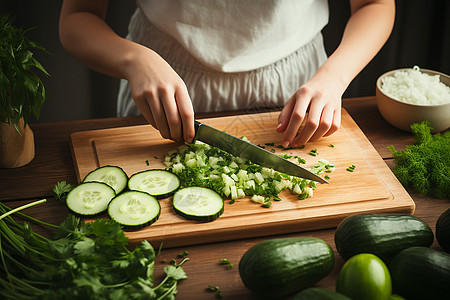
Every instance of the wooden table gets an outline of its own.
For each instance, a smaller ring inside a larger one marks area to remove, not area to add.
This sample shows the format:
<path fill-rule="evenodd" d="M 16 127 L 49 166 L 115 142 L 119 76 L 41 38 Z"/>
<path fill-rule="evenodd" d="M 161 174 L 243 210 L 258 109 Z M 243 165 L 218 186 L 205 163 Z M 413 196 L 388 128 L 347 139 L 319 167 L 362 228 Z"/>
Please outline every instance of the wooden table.
<path fill-rule="evenodd" d="M 15 169 L 0 169 L 0 199 L 12 208 L 37 199 L 47 198 L 48 202 L 44 205 L 27 209 L 27 214 L 53 224 L 59 224 L 66 216 L 68 212 L 64 205 L 51 197 L 50 191 L 57 181 L 65 181 L 72 184 L 77 184 L 69 143 L 70 134 L 78 131 L 147 124 L 142 117 L 126 117 L 39 124 L 31 125 L 35 135 L 36 145 L 36 157 L 29 165 Z M 238 264 L 241 257 L 250 246 L 272 237 L 236 240 L 229 242 L 214 243 L 168 249 L 164 249 L 157 261 L 156 268 L 156 281 L 161 276 L 164 265 L 163 260 L 169 261 L 183 251 L 188 250 L 190 260 L 182 265 L 189 278 L 179 284 L 177 299 L 215 299 L 215 295 L 206 291 L 208 285 L 217 285 L 222 290 L 224 299 L 258 299 L 244 287 L 239 277 Z M 379 114 L 374 97 L 343 99 L 343 105 L 363 131 L 388 166 L 393 167 L 394 161 L 390 152 L 385 148 L 391 144 L 402 151 L 407 144 L 413 143 L 413 134 L 398 130 L 389 125 Z M 416 203 L 415 215 L 427 222 L 434 231 L 437 219 L 442 212 L 450 206 L 450 199 L 435 199 L 420 194 L 408 188 L 408 192 Z M 336 250 L 334 243 L 334 229 L 327 229 L 283 235 L 283 237 L 304 236 L 318 237 L 329 243 L 335 251 L 336 262 L 332 273 L 316 285 L 334 290 L 337 276 L 343 262 Z M 235 265 L 230 269 L 218 263 L 220 258 L 226 258 Z M 48 236 L 50 231 L 34 226 L 35 231 Z M 440 249 L 436 241 L 431 247 Z"/>

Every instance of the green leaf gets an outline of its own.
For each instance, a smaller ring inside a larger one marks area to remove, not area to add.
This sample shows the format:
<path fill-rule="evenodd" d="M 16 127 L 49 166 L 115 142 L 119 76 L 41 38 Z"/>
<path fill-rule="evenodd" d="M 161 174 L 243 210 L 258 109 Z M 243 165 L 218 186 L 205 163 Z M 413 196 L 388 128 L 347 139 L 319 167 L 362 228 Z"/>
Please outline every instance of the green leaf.
<path fill-rule="evenodd" d="M 80 229 L 84 224 L 84 221 L 77 217 L 71 214 L 68 214 L 68 215 L 64 221 L 53 231 L 54 239 L 58 239 L 72 235 L 76 236 Z"/>
<path fill-rule="evenodd" d="M 89 256 L 94 254 L 95 241 L 93 239 L 86 237 L 82 237 L 80 241 L 76 242 L 74 246 L 75 253 L 81 255 Z"/>
<path fill-rule="evenodd" d="M 91 291 L 93 293 L 98 295 L 101 294 L 104 289 L 103 285 L 100 280 L 101 279 L 90 274 L 87 273 L 80 277 L 74 279 L 74 283 L 78 288 L 87 289 Z"/>
<path fill-rule="evenodd" d="M 18 130 L 17 124 L 22 117 L 27 125 L 31 114 L 39 118 L 41 108 L 46 96 L 45 90 L 43 84 L 38 75 L 50 76 L 45 69 L 33 56 L 33 51 L 37 50 L 47 52 L 44 47 L 31 40 L 26 36 L 31 29 L 24 29 L 13 27 L 10 16 L 1 16 L 0 21 L 0 101 L 1 105 L 0 112 L 0 122 L 5 122 L 14 126 Z"/>
<path fill-rule="evenodd" d="M 164 271 L 168 277 L 173 279 L 174 280 L 178 281 L 179 280 L 186 279 L 187 277 L 186 273 L 184 271 L 181 267 L 176 267 L 171 265 L 167 265 L 169 266 L 164 267 Z"/>
<path fill-rule="evenodd" d="M 64 204 L 68 193 L 74 188 L 71 184 L 66 183 L 66 181 L 59 181 L 61 182 L 57 182 L 55 186 L 52 189 L 52 193 L 56 199 L 60 199 Z"/>
<path fill-rule="evenodd" d="M 73 249 L 72 245 L 73 245 L 71 240 L 67 238 L 59 238 L 59 239 L 52 241 L 50 241 L 48 245 L 50 249 L 50 250 L 56 257 L 61 258 L 68 258 L 73 255 Z"/>

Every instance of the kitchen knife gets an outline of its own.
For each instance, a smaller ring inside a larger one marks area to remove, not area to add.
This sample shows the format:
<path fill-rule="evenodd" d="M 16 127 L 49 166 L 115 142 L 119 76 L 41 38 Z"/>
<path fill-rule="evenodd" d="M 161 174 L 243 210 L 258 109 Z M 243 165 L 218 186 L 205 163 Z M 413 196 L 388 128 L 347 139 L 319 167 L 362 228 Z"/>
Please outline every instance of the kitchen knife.
<path fill-rule="evenodd" d="M 271 168 L 282 173 L 315 181 L 322 183 L 328 183 L 325 179 L 298 165 L 249 142 L 231 135 L 223 131 L 221 131 L 198 121 L 194 123 L 196 134 L 193 142 L 198 140 L 210 145 L 221 149 L 237 157 L 244 157 L 252 162 L 265 167 Z"/>

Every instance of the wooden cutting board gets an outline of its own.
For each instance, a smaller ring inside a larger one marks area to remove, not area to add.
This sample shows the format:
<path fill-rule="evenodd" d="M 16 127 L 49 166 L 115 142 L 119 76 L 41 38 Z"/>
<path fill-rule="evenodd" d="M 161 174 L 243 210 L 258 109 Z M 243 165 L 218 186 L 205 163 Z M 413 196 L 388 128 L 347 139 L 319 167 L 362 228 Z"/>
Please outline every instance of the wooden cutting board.
<path fill-rule="evenodd" d="M 312 143 L 308 143 L 304 149 L 284 150 L 274 147 L 277 154 L 298 155 L 306 160 L 306 167 L 310 167 L 321 158 L 327 159 L 337 167 L 330 175 L 329 184 L 319 184 L 312 198 L 300 200 L 288 191 L 283 191 L 281 195 L 282 201 L 274 202 L 271 208 L 263 208 L 247 198 L 240 199 L 231 205 L 226 198 L 224 214 L 213 222 L 205 223 L 186 220 L 176 215 L 171 206 L 171 198 L 160 200 L 162 209 L 160 219 L 150 226 L 136 231 L 126 231 L 131 242 L 138 242 L 146 239 L 158 246 L 162 241 L 165 247 L 170 247 L 286 233 L 334 227 L 345 217 L 354 214 L 368 212 L 391 212 L 413 214 L 416 205 L 365 136 L 347 112 L 342 110 L 342 126 L 335 134 Z M 136 126 L 79 132 L 71 134 L 71 147 L 75 168 L 79 182 L 92 170 L 100 166 L 115 165 L 122 167 L 129 176 L 137 172 L 149 169 L 162 169 L 165 154 L 182 144 L 160 138 L 159 132 L 149 125 Z M 253 144 L 280 143 L 282 134 L 275 132 L 278 112 L 254 114 L 206 119 L 202 122 L 239 137 L 246 136 Z M 313 148 L 317 148 L 318 156 L 311 156 L 307 153 Z M 351 165 L 356 165 L 354 173 L 346 170 Z"/>

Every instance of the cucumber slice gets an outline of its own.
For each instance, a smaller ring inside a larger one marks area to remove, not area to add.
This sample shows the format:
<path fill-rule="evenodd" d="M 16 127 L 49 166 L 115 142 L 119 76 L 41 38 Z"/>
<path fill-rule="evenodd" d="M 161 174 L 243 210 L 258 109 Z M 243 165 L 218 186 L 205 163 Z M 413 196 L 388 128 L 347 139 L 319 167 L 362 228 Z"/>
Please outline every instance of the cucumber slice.
<path fill-rule="evenodd" d="M 93 181 L 106 183 L 114 189 L 116 194 L 118 194 L 127 186 L 128 178 L 127 174 L 125 173 L 123 169 L 117 166 L 104 166 L 94 170 L 87 174 L 83 181 L 84 182 L 91 182 Z"/>
<path fill-rule="evenodd" d="M 85 182 L 87 183 L 82 183 L 77 186 L 68 193 L 66 200 L 66 204 L 69 209 L 76 214 L 86 216 L 91 216 L 99 214 L 103 212 L 107 209 L 109 202 L 116 196 L 114 189 L 108 185 L 104 183 L 100 182 Z"/>
<path fill-rule="evenodd" d="M 141 191 L 145 192 L 159 199 L 165 198 L 171 196 L 178 189 L 180 185 L 180 181 L 178 177 L 174 174 L 168 171 L 164 170 L 154 169 L 156 170 L 149 170 L 140 172 L 135 174 L 131 176 L 128 182 L 128 187 L 130 190 Z"/>
<path fill-rule="evenodd" d="M 127 227 L 135 228 L 139 228 L 147 226 L 155 222 L 159 218 L 161 211 L 160 205 L 156 198 L 144 192 L 138 191 L 127 191 L 113 198 L 109 204 L 108 209 L 108 213 L 111 218 L 117 222 Z"/>
<path fill-rule="evenodd" d="M 208 222 L 216 219 L 224 212 L 224 200 L 218 193 L 211 189 L 203 187 L 186 187 L 179 190 L 174 194 L 173 201 L 173 206 L 177 214 L 178 214 L 187 219 Z"/>

